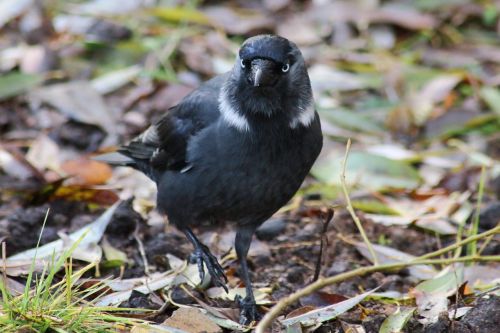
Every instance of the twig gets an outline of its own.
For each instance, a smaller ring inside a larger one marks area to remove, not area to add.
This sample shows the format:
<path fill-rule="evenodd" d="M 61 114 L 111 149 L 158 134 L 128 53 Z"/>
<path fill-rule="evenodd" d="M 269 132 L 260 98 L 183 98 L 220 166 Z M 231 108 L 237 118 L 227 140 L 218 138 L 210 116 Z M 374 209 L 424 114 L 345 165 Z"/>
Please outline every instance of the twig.
<path fill-rule="evenodd" d="M 368 238 L 360 221 L 355 212 L 350 199 L 346 183 L 346 168 L 347 160 L 352 140 L 348 139 L 346 147 L 346 152 L 342 164 L 342 170 L 340 178 L 341 178 L 341 185 L 346 202 L 346 208 L 350 214 L 356 225 L 369 252 L 373 259 L 373 265 L 377 266 L 379 262 L 372 245 Z"/>
<path fill-rule="evenodd" d="M 313 278 L 311 282 L 312 282 L 316 281 L 319 277 L 321 269 L 321 265 L 323 257 L 323 252 L 325 244 L 328 245 L 328 240 L 326 234 L 329 225 L 334 215 L 334 210 L 330 208 L 328 208 L 323 222 L 323 226 L 321 234 L 320 248 Z"/>
<path fill-rule="evenodd" d="M 479 234 L 471 236 L 460 241 L 443 248 L 430 253 L 424 254 L 416 259 L 426 259 L 438 256 L 458 248 L 462 246 L 470 243 L 490 236 L 495 234 L 500 233 L 500 224 L 494 228 Z"/>
<path fill-rule="evenodd" d="M 486 177 L 486 169 L 484 164 L 481 169 L 481 173 L 478 192 L 478 196 L 477 200 L 475 213 L 471 224 L 471 228 L 468 235 L 476 235 L 478 232 L 481 207 L 484 192 L 484 188 Z M 468 249 L 467 254 L 470 255 L 477 255 L 477 242 L 474 241 L 468 245 Z"/>
<path fill-rule="evenodd" d="M 483 243 L 478 251 L 477 255 L 481 255 L 484 250 L 485 250 L 487 246 L 491 241 L 493 239 L 494 235 L 491 235 L 486 238 L 486 239 Z"/>
<path fill-rule="evenodd" d="M 361 276 L 379 271 L 399 269 L 411 266 L 419 265 L 448 264 L 460 262 L 477 261 L 500 261 L 500 255 L 495 256 L 484 256 L 480 257 L 476 256 L 470 256 L 457 258 L 443 259 L 428 259 L 416 260 L 409 262 L 394 263 L 374 266 L 369 266 L 363 267 L 343 273 L 327 278 L 321 278 L 304 288 L 299 290 L 278 302 L 264 317 L 256 327 L 256 333 L 264 333 L 264 331 L 279 314 L 286 307 L 297 301 L 301 298 L 310 294 L 319 289 L 357 276 Z"/>
<path fill-rule="evenodd" d="M 143 261 L 144 267 L 144 271 L 147 276 L 151 275 L 150 274 L 150 271 L 148 263 L 147 258 L 142 240 L 140 238 L 138 233 L 139 227 L 137 224 L 133 235 L 138 245 L 139 252 Z"/>
<path fill-rule="evenodd" d="M 500 226 L 476 235 L 470 237 L 439 250 L 426 254 L 408 262 L 393 263 L 389 264 L 363 267 L 327 278 L 320 278 L 315 282 L 279 301 L 263 318 L 256 328 L 256 333 L 264 333 L 264 331 L 280 313 L 282 310 L 299 299 L 316 291 L 326 286 L 330 285 L 358 276 L 362 276 L 373 272 L 404 268 L 410 266 L 426 264 L 449 264 L 457 262 L 478 261 L 500 261 L 500 255 L 494 256 L 470 256 L 455 258 L 433 259 L 428 259 L 451 251 L 459 247 L 500 232 Z"/>

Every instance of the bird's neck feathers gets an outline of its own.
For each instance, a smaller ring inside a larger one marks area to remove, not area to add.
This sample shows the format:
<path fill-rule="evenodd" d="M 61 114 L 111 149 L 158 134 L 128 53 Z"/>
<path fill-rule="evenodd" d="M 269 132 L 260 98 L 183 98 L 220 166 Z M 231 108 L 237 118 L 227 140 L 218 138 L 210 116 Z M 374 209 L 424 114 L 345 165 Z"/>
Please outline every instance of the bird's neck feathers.
<path fill-rule="evenodd" d="M 295 129 L 301 127 L 309 127 L 312 123 L 315 117 L 315 111 L 311 88 L 308 78 L 293 90 L 298 93 L 292 94 L 280 94 L 277 90 L 261 91 L 241 86 L 237 79 L 230 75 L 222 85 L 218 99 L 220 112 L 223 120 L 230 126 L 242 132 L 250 132 L 252 129 L 252 124 L 261 119 L 267 123 L 275 122 L 279 126 L 285 126 L 291 129 Z"/>

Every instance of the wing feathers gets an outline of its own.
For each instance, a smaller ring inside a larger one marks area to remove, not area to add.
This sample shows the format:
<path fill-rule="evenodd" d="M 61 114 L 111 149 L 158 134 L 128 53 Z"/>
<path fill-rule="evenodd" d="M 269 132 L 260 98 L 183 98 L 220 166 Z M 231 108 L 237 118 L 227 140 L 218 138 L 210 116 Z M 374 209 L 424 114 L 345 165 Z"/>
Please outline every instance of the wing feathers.
<path fill-rule="evenodd" d="M 133 163 L 126 164 L 142 171 L 155 181 L 165 170 L 186 171 L 189 164 L 187 160 L 187 148 L 190 141 L 200 130 L 213 123 L 220 117 L 218 105 L 218 98 L 221 86 L 227 76 L 219 76 L 205 83 L 182 100 L 180 104 L 170 109 L 160 120 L 134 139 L 130 143 L 119 148 L 118 152 L 133 160 Z"/>

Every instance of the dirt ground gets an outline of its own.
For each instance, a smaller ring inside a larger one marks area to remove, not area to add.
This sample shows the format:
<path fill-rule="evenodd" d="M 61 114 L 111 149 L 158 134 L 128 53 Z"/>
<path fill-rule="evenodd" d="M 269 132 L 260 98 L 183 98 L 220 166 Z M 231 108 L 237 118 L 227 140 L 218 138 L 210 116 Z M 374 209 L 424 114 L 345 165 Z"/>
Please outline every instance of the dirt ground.
<path fill-rule="evenodd" d="M 393 251 L 383 259 L 404 261 L 449 246 L 459 238 L 497 228 L 500 221 L 500 74 L 500 4 L 496 1 L 303 1 L 281 0 L 251 1 L 172 1 L 180 6 L 173 8 L 161 1 L 129 0 L 122 9 L 119 1 L 39 1 L 30 9 L 27 1 L 19 1 L 22 11 L 8 5 L 0 15 L 0 242 L 5 242 L 6 257 L 41 245 L 63 238 L 97 220 L 112 204 L 122 200 L 96 247 L 111 249 L 121 260 L 108 260 L 106 252 L 97 269 L 84 275 L 90 280 L 139 278 L 171 270 L 180 260 L 189 259 L 193 246 L 155 210 L 155 187 L 147 178 L 128 168 L 114 168 L 91 160 L 94 155 L 109 151 L 138 135 L 202 82 L 231 68 L 239 45 L 246 38 L 261 33 L 275 33 L 293 39 L 301 49 L 307 64 L 324 135 L 324 150 L 296 197 L 258 230 L 249 253 L 249 264 L 255 289 L 265 297 L 260 308 L 262 315 L 281 299 L 311 283 L 316 275 L 330 277 L 373 264 L 361 247 L 362 237 L 346 208 L 341 188 L 340 167 L 348 138 L 353 141 L 346 169 L 351 200 L 371 243 L 378 246 L 377 254 Z M 445 271 L 447 265 L 431 267 L 432 277 L 409 268 L 359 276 L 322 289 L 283 310 L 281 319 L 333 305 L 378 287 L 377 292 L 338 317 L 315 326 L 314 332 L 379 332 L 385 320 L 404 307 L 415 308 L 403 332 L 448 332 L 497 333 L 500 326 L 499 266 L 500 238 L 498 234 L 476 243 L 481 255 L 491 258 L 487 262 L 464 264 L 464 280 L 444 296 L 439 289 L 428 293 L 446 304 L 439 313 L 425 314 L 424 294 L 419 287 Z M 228 318 L 238 322 L 238 310 L 232 301 L 215 296 L 210 284 L 198 288 L 184 284 L 146 294 L 135 291 L 118 307 L 156 310 L 147 316 L 128 310 L 127 315 L 145 318 L 161 325 L 170 320 L 181 304 L 218 309 Z M 233 250 L 234 230 L 230 224 L 196 226 L 194 231 L 221 261 L 232 289 L 243 286 Z M 324 233 L 325 213 L 331 208 L 335 215 Z M 27 274 L 15 274 L 8 279 L 25 284 Z M 87 264 L 75 259 L 75 270 Z M 470 247 L 463 246 L 461 256 L 471 252 Z M 453 251 L 439 258 L 451 259 Z M 111 288 L 102 294 L 112 295 Z"/>

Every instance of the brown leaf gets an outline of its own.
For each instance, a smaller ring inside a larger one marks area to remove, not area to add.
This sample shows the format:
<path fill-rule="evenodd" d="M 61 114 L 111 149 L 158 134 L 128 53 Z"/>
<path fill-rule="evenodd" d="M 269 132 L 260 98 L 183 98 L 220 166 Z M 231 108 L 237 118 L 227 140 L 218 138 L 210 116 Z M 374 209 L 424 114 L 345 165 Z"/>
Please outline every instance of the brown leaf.
<path fill-rule="evenodd" d="M 300 308 L 296 309 L 292 311 L 286 315 L 286 318 L 292 318 L 309 312 L 315 309 L 316 309 L 316 307 L 311 305 L 307 305 Z"/>
<path fill-rule="evenodd" d="M 69 175 L 75 177 L 71 180 L 73 184 L 84 185 L 100 185 L 106 183 L 107 180 L 111 178 L 112 174 L 112 170 L 110 166 L 104 163 L 92 160 L 85 158 L 81 158 L 77 160 L 70 160 L 65 162 L 61 165 L 61 169 Z"/>
<path fill-rule="evenodd" d="M 180 329 L 190 333 L 218 333 L 223 331 L 219 326 L 214 323 L 205 315 L 199 310 L 190 306 L 189 308 L 180 308 L 172 313 L 174 314 L 163 323 L 171 327 Z"/>
<path fill-rule="evenodd" d="M 106 206 L 117 202 L 119 198 L 116 193 L 109 190 L 98 189 L 94 189 L 82 186 L 63 186 L 59 187 L 51 197 L 51 199 L 58 199 L 63 198 L 67 200 L 80 201 L 88 202 Z"/>
<path fill-rule="evenodd" d="M 300 304 L 304 306 L 323 307 L 341 302 L 347 300 L 348 298 L 342 295 L 337 294 L 333 294 L 319 291 L 320 292 L 315 292 L 307 296 L 300 299 Z"/>

